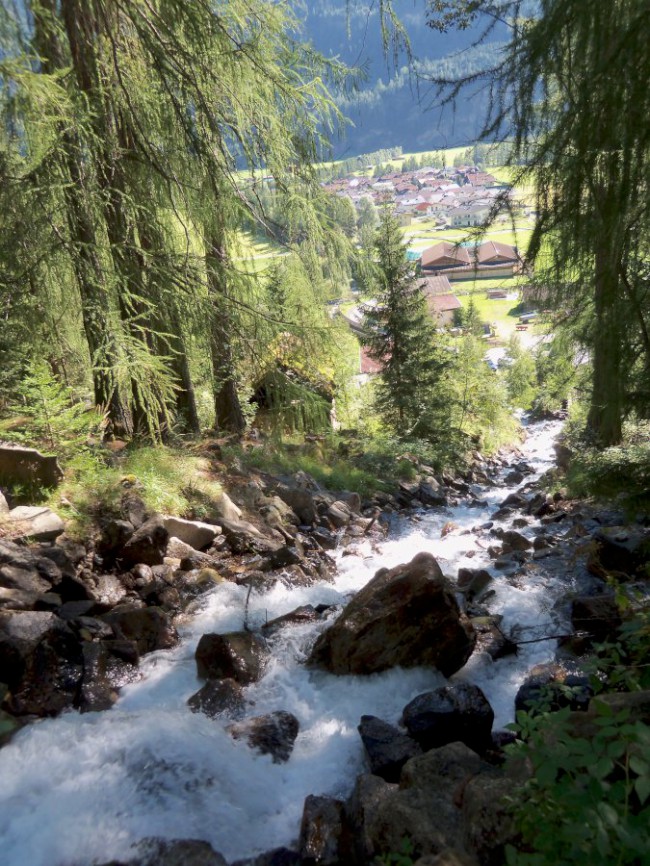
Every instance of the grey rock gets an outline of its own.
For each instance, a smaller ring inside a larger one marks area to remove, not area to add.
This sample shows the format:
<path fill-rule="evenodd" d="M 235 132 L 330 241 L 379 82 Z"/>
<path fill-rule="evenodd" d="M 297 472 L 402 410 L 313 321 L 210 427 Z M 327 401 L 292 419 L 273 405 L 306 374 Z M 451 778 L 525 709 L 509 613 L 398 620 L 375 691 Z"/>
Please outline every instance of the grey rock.
<path fill-rule="evenodd" d="M 309 795 L 305 800 L 303 815 L 300 828 L 299 851 L 305 863 L 326 866 L 336 866 L 346 862 L 346 850 L 344 802 L 333 798 Z"/>
<path fill-rule="evenodd" d="M 298 719 L 292 714 L 285 711 L 275 711 L 259 716 L 250 718 L 233 724 L 228 727 L 229 733 L 236 739 L 245 739 L 250 747 L 262 754 L 270 754 L 274 763 L 284 763 L 289 760 L 299 729 Z"/>
<path fill-rule="evenodd" d="M 308 664 L 323 667 L 336 674 L 369 674 L 399 665 L 406 667 L 432 665 L 448 677 L 466 662 L 474 647 L 475 635 L 469 621 L 461 615 L 452 590 L 431 554 L 420 553 L 409 563 L 390 570 L 380 569 L 375 576 L 347 605 L 336 622 L 319 637 L 308 660 Z"/>
<path fill-rule="evenodd" d="M 407 760 L 422 753 L 420 745 L 413 739 L 402 732 L 394 726 L 374 716 L 364 715 L 361 719 L 358 729 L 369 760 L 371 772 L 389 782 L 398 782 L 402 768 Z"/>
<path fill-rule="evenodd" d="M 177 539 L 196 550 L 203 550 L 209 547 L 220 533 L 220 527 L 198 521 L 185 520 L 181 518 L 166 516 L 162 518 L 162 522 L 170 537 Z"/>
<path fill-rule="evenodd" d="M 470 683 L 458 682 L 422 694 L 413 699 L 404 709 L 402 720 L 410 735 L 426 750 L 443 746 L 452 742 L 462 742 L 475 751 L 483 751 L 491 746 L 491 731 L 494 718 L 493 710 L 480 688 Z"/>
<path fill-rule="evenodd" d="M 55 456 L 47 456 L 34 449 L 19 446 L 3 444 L 0 448 L 0 480 L 9 485 L 36 485 L 47 488 L 55 487 L 64 476 Z"/>
<path fill-rule="evenodd" d="M 192 712 L 200 712 L 211 718 L 226 714 L 232 718 L 242 717 L 246 704 L 243 694 L 242 686 L 233 679 L 223 679 L 221 680 L 209 680 L 202 688 L 189 698 L 187 702 Z"/>
<path fill-rule="evenodd" d="M 64 532 L 64 521 L 49 508 L 32 506 L 18 506 L 10 511 L 6 518 L 9 522 L 9 530 L 14 539 L 30 539 L 34 541 L 52 541 Z"/>
<path fill-rule="evenodd" d="M 256 681 L 261 677 L 267 654 L 265 644 L 255 635 L 249 632 L 234 632 L 225 634 L 204 634 L 199 641 L 195 655 L 198 676 L 203 679 L 224 679 L 231 678 L 243 685 Z"/>
<path fill-rule="evenodd" d="M 121 550 L 120 557 L 124 565 L 128 568 L 140 563 L 151 566 L 163 563 L 165 553 L 169 537 L 169 532 L 161 515 L 156 515 L 148 520 L 137 530 L 132 535 Z"/>
<path fill-rule="evenodd" d="M 156 607 L 140 608 L 130 605 L 120 605 L 100 618 L 111 626 L 117 638 L 125 640 L 131 640 L 135 642 L 141 654 L 163 649 L 168 649 L 176 645 L 178 641 L 178 635 L 165 612 Z"/>

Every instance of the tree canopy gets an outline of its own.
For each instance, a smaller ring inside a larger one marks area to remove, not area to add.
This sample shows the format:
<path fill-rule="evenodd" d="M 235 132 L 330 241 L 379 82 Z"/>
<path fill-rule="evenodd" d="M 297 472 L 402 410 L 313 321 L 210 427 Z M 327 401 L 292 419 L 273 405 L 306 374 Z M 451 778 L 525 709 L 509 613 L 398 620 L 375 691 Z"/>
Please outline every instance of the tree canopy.
<path fill-rule="evenodd" d="M 612 0 L 606 3 L 585 3 L 580 0 L 543 0 L 535 5 L 516 0 L 429 0 L 430 24 L 437 29 L 484 24 L 483 36 L 506 26 L 511 37 L 486 70 L 456 79 L 436 79 L 444 98 L 453 101 L 467 85 L 484 88 L 486 111 L 482 139 L 513 140 L 508 163 L 516 168 L 515 183 L 533 187 L 538 220 L 526 256 L 536 263 L 539 280 L 544 286 L 547 307 L 552 299 L 558 322 L 569 321 L 591 351 L 592 373 L 588 429 L 593 441 L 603 447 L 620 442 L 623 418 L 633 412 L 647 418 L 649 406 L 647 384 L 650 360 L 648 253 L 650 162 L 650 61 L 646 47 L 650 31 L 647 3 L 642 0 Z"/>

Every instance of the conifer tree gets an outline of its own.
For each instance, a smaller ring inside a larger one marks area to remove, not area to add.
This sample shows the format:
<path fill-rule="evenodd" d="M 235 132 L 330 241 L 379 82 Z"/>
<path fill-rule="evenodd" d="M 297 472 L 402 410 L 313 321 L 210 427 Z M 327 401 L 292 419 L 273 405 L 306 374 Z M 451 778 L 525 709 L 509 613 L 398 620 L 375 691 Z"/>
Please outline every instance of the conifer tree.
<path fill-rule="evenodd" d="M 376 306 L 367 309 L 365 342 L 371 357 L 382 365 L 376 395 L 375 408 L 386 425 L 401 437 L 436 439 L 442 435 L 451 409 L 444 374 L 448 365 L 413 266 L 407 259 L 406 250 L 398 222 L 389 210 L 385 209 L 382 214 L 376 237 L 377 270 L 376 283 Z"/>

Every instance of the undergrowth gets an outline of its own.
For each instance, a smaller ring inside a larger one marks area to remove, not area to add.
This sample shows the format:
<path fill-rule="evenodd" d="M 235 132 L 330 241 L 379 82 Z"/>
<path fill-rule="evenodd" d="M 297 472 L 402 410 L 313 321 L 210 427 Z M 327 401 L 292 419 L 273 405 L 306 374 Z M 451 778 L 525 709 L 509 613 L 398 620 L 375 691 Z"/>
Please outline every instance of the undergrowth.
<path fill-rule="evenodd" d="M 236 460 L 245 466 L 272 473 L 291 474 L 300 471 L 308 473 L 320 484 L 328 489 L 353 491 L 367 497 L 378 491 L 393 489 L 399 481 L 413 480 L 422 465 L 436 472 L 452 466 L 453 462 L 443 450 L 420 441 L 400 441 L 389 438 L 344 437 L 333 435 L 313 441 L 297 441 L 269 440 L 258 446 L 247 448 L 232 445 L 224 450 L 224 458 L 228 463 Z"/>
<path fill-rule="evenodd" d="M 70 521 L 67 531 L 73 534 L 83 534 L 100 516 L 119 512 L 120 500 L 126 488 L 135 489 L 149 510 L 197 519 L 207 516 L 213 503 L 222 495 L 223 489 L 218 482 L 209 477 L 205 460 L 177 449 L 161 446 L 131 446 L 116 458 L 98 447 L 81 451 L 66 464 L 64 480 L 51 497 L 49 504 Z"/>
<path fill-rule="evenodd" d="M 592 702 L 595 712 L 587 726 L 580 724 L 585 717 L 566 708 L 554 713 L 518 713 L 516 728 L 519 739 L 510 749 L 510 759 L 526 760 L 532 771 L 531 778 L 512 800 L 511 805 L 521 842 L 507 847 L 506 858 L 507 866 L 555 866 L 560 863 L 569 866 L 639 866 L 646 863 L 650 846 L 650 727 L 625 708 L 617 711 L 610 705 L 598 699 L 598 693 L 605 691 L 637 691 L 650 689 L 650 607 L 645 603 L 628 618 L 614 639 L 597 646 L 592 664 L 592 687 L 597 694 Z"/>
<path fill-rule="evenodd" d="M 623 442 L 618 446 L 600 450 L 591 446 L 578 434 L 569 429 L 567 440 L 574 453 L 567 476 L 567 485 L 571 495 L 577 497 L 617 498 L 628 511 L 650 510 L 650 422 L 636 422 L 625 425 Z"/>

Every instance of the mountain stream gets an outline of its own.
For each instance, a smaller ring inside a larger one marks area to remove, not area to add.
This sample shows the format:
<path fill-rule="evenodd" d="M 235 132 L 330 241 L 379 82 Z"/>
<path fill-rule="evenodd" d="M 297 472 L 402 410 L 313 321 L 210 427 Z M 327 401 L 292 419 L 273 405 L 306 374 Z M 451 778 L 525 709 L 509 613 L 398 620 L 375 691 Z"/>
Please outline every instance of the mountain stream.
<path fill-rule="evenodd" d="M 6 866 L 85 866 L 133 856 L 132 844 L 145 837 L 206 839 L 230 861 L 296 841 L 304 800 L 309 793 L 346 797 L 364 766 L 363 746 L 356 728 L 362 714 L 371 714 L 397 724 L 403 707 L 416 695 L 444 683 L 443 676 L 430 669 L 395 669 L 376 675 L 339 677 L 306 668 L 302 663 L 326 621 L 287 627 L 272 636 L 273 657 L 261 681 L 246 688 L 252 715 L 286 709 L 300 720 L 300 732 L 288 763 L 277 764 L 230 737 L 223 722 L 190 711 L 185 702 L 199 687 L 193 652 L 202 633 L 238 631 L 243 625 L 247 588 L 230 583 L 219 584 L 181 629 L 182 642 L 173 650 L 151 654 L 142 661 L 142 679 L 124 688 L 116 705 L 110 711 L 81 715 L 74 711 L 30 725 L 0 752 L 0 861 Z M 250 594 L 248 622 L 259 624 L 306 604 L 341 604 L 380 569 L 409 561 L 419 551 L 430 551 L 454 580 L 459 567 L 488 567 L 492 563 L 478 533 L 464 532 L 485 523 L 501 501 L 517 488 L 503 485 L 504 470 L 494 487 L 474 488 L 485 505 L 423 509 L 414 520 L 397 517 L 383 543 L 362 540 L 357 555 L 336 554 L 338 570 L 335 582 L 292 588 L 277 584 L 265 594 Z M 537 637 L 556 632 L 559 623 L 552 607 L 564 588 L 539 562 L 521 586 L 493 568 L 495 594 L 489 601 L 490 611 L 503 615 L 503 633 Z M 486 653 L 476 652 L 454 679 L 472 681 L 483 689 L 495 712 L 495 731 L 513 721 L 515 692 L 532 665 L 553 659 L 554 640 L 521 645 L 517 654 L 494 662 Z M 521 456 L 535 469 L 527 484 L 553 465 L 553 445 L 561 424 L 552 422 L 530 426 Z M 457 527 L 441 538 L 442 527 L 451 521 Z M 535 524 L 520 530 L 532 538 Z"/>

